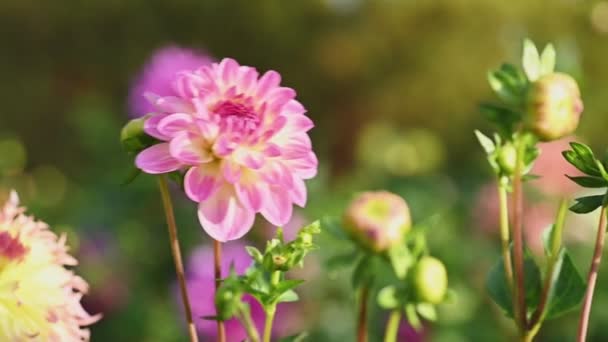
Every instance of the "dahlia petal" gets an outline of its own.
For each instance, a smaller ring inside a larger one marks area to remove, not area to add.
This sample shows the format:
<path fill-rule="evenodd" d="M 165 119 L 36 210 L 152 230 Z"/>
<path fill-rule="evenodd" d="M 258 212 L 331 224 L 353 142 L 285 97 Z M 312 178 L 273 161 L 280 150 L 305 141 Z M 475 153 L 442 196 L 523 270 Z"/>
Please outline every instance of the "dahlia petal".
<path fill-rule="evenodd" d="M 253 225 L 255 213 L 242 205 L 234 195 L 224 188 L 224 189 L 218 192 L 205 201 L 200 203 L 198 212 L 199 220 L 204 230 L 214 239 L 223 242 L 238 239 L 247 233 Z"/>
<path fill-rule="evenodd" d="M 284 87 L 279 87 L 271 90 L 266 96 L 267 101 L 270 103 L 270 110 L 274 112 L 278 112 L 291 100 L 296 96 L 296 92 L 292 88 Z"/>
<path fill-rule="evenodd" d="M 250 184 L 246 184 L 240 183 L 235 184 L 235 191 L 241 203 L 247 208 L 256 212 L 260 211 L 262 207 L 264 199 L 267 197 L 267 188 L 264 183 L 260 182 L 251 182 Z"/>
<path fill-rule="evenodd" d="M 157 113 L 158 114 L 154 114 L 147 119 L 144 123 L 144 125 L 143 129 L 145 133 L 155 138 L 162 140 L 167 140 L 170 138 L 165 135 L 159 132 L 157 128 L 158 124 L 163 118 L 167 116 L 167 114 L 163 114 Z"/>
<path fill-rule="evenodd" d="M 224 58 L 220 63 L 219 67 L 221 71 L 221 75 L 223 82 L 227 84 L 232 82 L 235 78 L 236 77 L 239 66 L 239 65 L 234 59 L 228 58 Z"/>
<path fill-rule="evenodd" d="M 268 92 L 279 85 L 281 81 L 281 77 L 280 74 L 273 70 L 269 70 L 259 80 L 256 94 L 257 98 L 262 99 L 266 96 Z"/>
<path fill-rule="evenodd" d="M 286 165 L 281 162 L 275 162 L 263 170 L 261 174 L 264 180 L 270 184 L 288 188 L 292 187 L 293 183 L 293 178 L 290 169 Z"/>
<path fill-rule="evenodd" d="M 293 178 L 293 186 L 290 191 L 290 196 L 292 201 L 297 205 L 303 208 L 306 204 L 307 200 L 307 190 L 304 181 L 295 175 Z"/>
<path fill-rule="evenodd" d="M 168 143 L 160 143 L 147 148 L 139 153 L 136 157 L 135 162 L 136 166 L 146 173 L 153 174 L 158 174 L 170 172 L 177 170 L 182 167 L 182 164 L 171 155 L 169 145 Z"/>
<path fill-rule="evenodd" d="M 210 152 L 205 150 L 195 141 L 192 140 L 197 138 L 186 132 L 181 132 L 172 139 L 169 145 L 171 155 L 182 163 L 193 165 L 207 163 L 213 160 L 214 158 Z"/>
<path fill-rule="evenodd" d="M 178 97 L 174 96 L 163 96 L 161 97 L 157 97 L 153 103 L 153 104 L 159 111 L 167 113 L 187 112 L 191 112 L 193 110 L 193 106 L 187 101 Z"/>
<path fill-rule="evenodd" d="M 160 133 L 164 135 L 169 137 L 173 137 L 180 132 L 187 131 L 192 126 L 193 120 L 192 116 L 188 114 L 182 113 L 175 113 L 167 116 L 163 118 L 158 122 L 157 129 Z"/>
<path fill-rule="evenodd" d="M 241 176 L 241 166 L 238 164 L 227 159 L 224 159 L 221 166 L 221 172 L 225 180 L 230 183 L 234 183 L 238 182 Z"/>
<path fill-rule="evenodd" d="M 281 149 L 281 148 L 277 146 L 278 145 L 272 143 L 268 143 L 266 147 L 263 152 L 265 156 L 270 157 L 277 157 L 281 155 L 282 154 Z"/>
<path fill-rule="evenodd" d="M 240 90 L 244 93 L 248 93 L 252 90 L 256 83 L 258 77 L 258 73 L 256 69 L 251 67 L 242 66 L 240 70 L 241 76 L 240 83 L 239 81 L 240 86 Z"/>
<path fill-rule="evenodd" d="M 221 185 L 222 180 L 217 166 L 213 165 L 206 165 L 203 167 L 191 167 L 186 173 L 184 180 L 184 187 L 186 195 L 193 201 L 198 202 L 204 201 L 216 192 Z"/>
<path fill-rule="evenodd" d="M 285 160 L 285 162 L 292 171 L 298 176 L 303 179 L 310 179 L 316 176 L 317 172 L 318 161 L 316 156 L 311 150 L 304 158 Z"/>
<path fill-rule="evenodd" d="M 260 211 L 261 214 L 272 224 L 276 226 L 281 226 L 289 222 L 292 214 L 292 202 L 287 191 L 280 187 L 273 187 L 268 190 L 264 199 L 264 204 Z"/>
<path fill-rule="evenodd" d="M 234 144 L 225 136 L 220 136 L 218 138 L 213 146 L 213 150 L 214 154 L 220 157 L 225 157 L 232 153 L 234 150 Z"/>
<path fill-rule="evenodd" d="M 283 108 L 283 114 L 287 115 L 302 114 L 306 113 L 306 110 L 304 106 L 298 101 L 294 99 L 291 99 Z"/>

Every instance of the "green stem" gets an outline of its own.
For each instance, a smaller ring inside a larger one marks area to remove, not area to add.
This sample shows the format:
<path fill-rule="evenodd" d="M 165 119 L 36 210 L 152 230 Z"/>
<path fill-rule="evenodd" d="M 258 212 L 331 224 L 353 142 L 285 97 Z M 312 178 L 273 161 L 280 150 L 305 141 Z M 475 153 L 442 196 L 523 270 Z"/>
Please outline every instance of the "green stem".
<path fill-rule="evenodd" d="M 263 342 L 271 342 L 272 329 L 274 318 L 276 312 L 276 308 L 277 302 L 270 304 L 266 309 L 265 307 L 266 313 L 266 320 L 264 330 L 264 337 Z M 280 281 L 281 271 L 276 271 L 272 272 L 271 279 L 271 287 L 276 287 Z"/>
<path fill-rule="evenodd" d="M 516 143 L 517 145 L 517 159 L 516 168 L 513 177 L 513 207 L 514 211 L 513 218 L 513 248 L 514 270 L 513 303 L 514 315 L 522 337 L 524 336 L 527 328 L 526 305 L 525 301 L 523 241 L 523 201 L 522 178 L 524 163 L 524 156 L 526 144 L 522 136 L 518 136 Z"/>
<path fill-rule="evenodd" d="M 608 193 L 604 198 L 604 202 L 601 208 L 600 217 L 598 227 L 595 249 L 590 270 L 588 276 L 587 287 L 580 318 L 577 337 L 577 342 L 584 342 L 586 338 L 589 320 L 595 285 L 597 278 L 600 263 L 604 244 L 606 228 L 606 212 Z"/>
<path fill-rule="evenodd" d="M 162 201 L 168 228 L 170 245 L 175 266 L 182 300 L 184 308 L 186 319 L 188 326 L 188 330 L 191 342 L 198 342 L 198 337 L 196 332 L 196 328 L 193 322 L 191 307 L 189 301 L 183 264 L 177 232 L 177 228 L 173 208 L 166 177 L 165 175 L 159 175 L 158 182 Z"/>
<path fill-rule="evenodd" d="M 385 335 L 384 342 L 396 342 L 397 338 L 398 330 L 401 318 L 401 309 L 396 309 L 391 312 L 387 325 Z"/>
<path fill-rule="evenodd" d="M 506 186 L 499 180 L 498 188 L 500 215 L 500 224 L 501 244 L 504 266 L 505 272 L 509 287 L 513 293 L 513 274 L 511 256 L 510 248 L 509 225 L 509 218 L 507 194 Z"/>
<path fill-rule="evenodd" d="M 239 320 L 244 327 L 251 342 L 259 342 L 260 340 L 259 334 L 257 329 L 251 317 L 250 311 L 247 305 L 241 303 L 239 310 L 239 314 L 238 316 Z"/>

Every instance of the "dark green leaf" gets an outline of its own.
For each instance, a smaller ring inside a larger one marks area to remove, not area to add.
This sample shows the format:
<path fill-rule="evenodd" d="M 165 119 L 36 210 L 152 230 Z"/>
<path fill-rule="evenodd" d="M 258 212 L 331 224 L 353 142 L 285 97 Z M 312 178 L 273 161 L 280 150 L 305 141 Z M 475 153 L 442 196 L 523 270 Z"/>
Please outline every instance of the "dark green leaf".
<path fill-rule="evenodd" d="M 502 256 L 489 271 L 486 281 L 486 288 L 491 297 L 504 311 L 507 316 L 513 317 L 512 298 L 504 270 L 504 264 Z M 526 303 L 529 308 L 535 308 L 538 303 L 541 291 L 541 278 L 539 269 L 534 260 L 527 252 L 524 258 L 524 275 L 526 299 Z"/>
<path fill-rule="evenodd" d="M 145 116 L 140 118 L 134 119 L 130 121 L 122 128 L 120 136 L 121 142 L 126 151 L 130 153 L 136 153 L 154 144 L 158 141 L 152 137 L 147 135 L 143 130 L 144 124 L 148 117 L 149 116 Z"/>
<path fill-rule="evenodd" d="M 590 147 L 584 144 L 579 143 L 575 142 L 570 142 L 570 145 L 575 153 L 587 164 L 591 166 L 595 165 L 595 158 L 593 152 Z"/>
<path fill-rule="evenodd" d="M 566 175 L 568 178 L 577 184 L 583 187 L 590 188 L 600 188 L 607 187 L 608 183 L 605 179 L 597 177 L 589 176 L 572 176 Z"/>
<path fill-rule="evenodd" d="M 480 110 L 482 114 L 490 121 L 496 124 L 501 128 L 504 135 L 510 135 L 512 128 L 513 124 L 517 122 L 521 119 L 521 114 L 510 109 L 492 104 L 486 103 L 482 103 L 480 106 Z"/>
<path fill-rule="evenodd" d="M 572 206 L 570 208 L 571 211 L 580 214 L 588 213 L 594 211 L 603 204 L 604 195 L 595 195 L 593 196 L 588 196 L 575 199 L 576 203 Z"/>
<path fill-rule="evenodd" d="M 567 150 L 562 152 L 562 154 L 567 161 L 579 170 L 588 175 L 593 176 L 600 177 L 601 175 L 600 171 L 598 170 L 597 165 L 593 164 L 589 164 L 583 159 L 573 150 Z"/>
<path fill-rule="evenodd" d="M 548 299 L 546 319 L 555 318 L 577 307 L 585 295 L 586 285 L 565 249 L 562 249 L 558 261 L 555 266 L 551 288 Z"/>

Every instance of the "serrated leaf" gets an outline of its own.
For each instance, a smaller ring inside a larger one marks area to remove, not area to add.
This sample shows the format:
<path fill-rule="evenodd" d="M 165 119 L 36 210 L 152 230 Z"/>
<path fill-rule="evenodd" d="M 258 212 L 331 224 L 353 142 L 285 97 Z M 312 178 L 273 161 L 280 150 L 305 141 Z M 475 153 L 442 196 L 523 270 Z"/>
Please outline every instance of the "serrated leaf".
<path fill-rule="evenodd" d="M 494 152 L 495 148 L 495 145 L 493 141 L 488 137 L 478 130 L 475 130 L 474 132 L 480 144 L 486 153 L 486 154 L 490 154 Z"/>
<path fill-rule="evenodd" d="M 590 147 L 584 144 L 579 143 L 575 142 L 570 142 L 570 145 L 575 153 L 589 166 L 595 166 L 595 159 L 596 159 Z"/>
<path fill-rule="evenodd" d="M 574 200 L 577 202 L 569 208 L 573 212 L 580 214 L 588 213 L 594 211 L 602 205 L 604 199 L 604 195 L 596 195 L 592 196 L 581 197 Z"/>
<path fill-rule="evenodd" d="M 547 308 L 546 319 L 550 319 L 555 318 L 577 307 L 585 295 L 586 287 L 585 283 L 565 249 L 562 249 L 558 260 L 555 266 L 554 273 L 548 299 Z"/>
<path fill-rule="evenodd" d="M 602 178 L 590 176 L 572 176 L 566 175 L 568 178 L 577 184 L 583 187 L 590 188 L 603 188 L 608 186 L 608 181 Z"/>
<path fill-rule="evenodd" d="M 502 308 L 505 313 L 508 317 L 513 317 L 513 311 L 512 298 L 504 270 L 504 263 L 501 256 L 490 270 L 487 276 L 486 283 L 486 288 L 490 296 L 498 306 Z M 524 254 L 524 283 L 526 298 L 526 303 L 529 308 L 535 308 L 539 301 L 541 290 L 541 280 L 540 271 L 533 258 L 527 253 Z"/>
<path fill-rule="evenodd" d="M 429 303 L 420 303 L 416 305 L 416 309 L 418 313 L 422 317 L 429 321 L 436 321 L 437 319 L 437 313 L 436 309 L 434 305 Z"/>
<path fill-rule="evenodd" d="M 378 292 L 377 299 L 378 304 L 381 308 L 388 309 L 393 309 L 399 307 L 401 304 L 397 294 L 397 289 L 393 286 L 388 286 L 383 288 Z"/>
<path fill-rule="evenodd" d="M 540 74 L 540 57 L 537 49 L 533 42 L 528 39 L 524 39 L 522 62 L 523 68 L 527 76 L 530 81 L 535 81 L 539 78 Z"/>
<path fill-rule="evenodd" d="M 542 76 L 553 73 L 555 69 L 556 59 L 556 52 L 553 44 L 547 44 L 542 53 L 540 57 L 540 76 Z"/>

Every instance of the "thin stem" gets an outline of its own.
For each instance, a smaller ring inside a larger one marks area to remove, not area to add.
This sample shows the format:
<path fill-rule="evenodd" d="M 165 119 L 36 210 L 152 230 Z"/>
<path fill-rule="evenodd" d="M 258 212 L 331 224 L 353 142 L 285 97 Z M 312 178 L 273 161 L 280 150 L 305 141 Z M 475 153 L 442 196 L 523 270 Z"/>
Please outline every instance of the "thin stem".
<path fill-rule="evenodd" d="M 367 308 L 369 293 L 369 286 L 364 284 L 361 289 L 361 293 L 360 297 L 358 321 L 357 332 L 357 342 L 367 342 L 368 337 L 367 329 L 368 331 L 367 324 Z"/>
<path fill-rule="evenodd" d="M 166 218 L 168 229 L 171 249 L 177 275 L 182 301 L 183 303 L 191 342 L 198 342 L 198 337 L 196 332 L 196 328 L 193 322 L 191 307 L 189 302 L 185 276 L 177 232 L 177 228 L 171 199 L 165 175 L 160 175 L 158 179 L 159 187 Z"/>
<path fill-rule="evenodd" d="M 272 328 L 274 319 L 276 311 L 276 303 L 272 303 L 266 310 L 266 320 L 264 330 L 264 342 L 271 342 Z M 280 282 L 281 272 L 277 270 L 272 273 L 271 278 L 271 287 L 275 287 Z"/>
<path fill-rule="evenodd" d="M 590 270 L 588 275 L 587 288 L 585 296 L 578 329 L 577 342 L 584 342 L 587 336 L 588 324 L 593 296 L 603 249 L 606 227 L 606 204 L 604 203 L 601 209 L 594 254 Z"/>
<path fill-rule="evenodd" d="M 506 277 L 512 293 L 513 291 L 513 274 L 511 256 L 510 248 L 509 225 L 509 217 L 507 195 L 507 191 L 505 185 L 501 184 L 499 179 L 498 190 L 499 197 L 500 217 L 500 224 L 501 244 L 504 266 Z"/>
<path fill-rule="evenodd" d="M 524 335 L 527 326 L 525 297 L 524 276 L 523 239 L 523 222 L 522 224 L 523 208 L 522 175 L 523 169 L 523 159 L 525 151 L 525 144 L 520 136 L 517 143 L 517 162 L 515 171 L 513 177 L 513 206 L 514 210 L 513 219 L 513 246 L 514 268 L 514 275 L 515 281 L 513 287 L 514 291 L 513 299 L 514 315 L 522 336 Z"/>
<path fill-rule="evenodd" d="M 396 309 L 391 312 L 387 325 L 385 335 L 384 342 L 396 342 L 397 338 L 398 330 L 401 318 L 401 309 Z"/>
<path fill-rule="evenodd" d="M 217 293 L 222 281 L 221 266 L 221 242 L 215 240 L 213 245 L 214 249 L 214 266 L 215 288 L 215 293 Z M 223 321 L 217 320 L 217 342 L 226 342 L 226 335 L 224 323 Z M 218 309 L 216 306 L 216 313 Z"/>
<path fill-rule="evenodd" d="M 556 265 L 559 259 L 562 241 L 562 234 L 565 222 L 565 218 L 568 208 L 568 201 L 564 199 L 561 201 L 556 221 L 555 226 L 550 237 L 550 256 L 547 263 L 545 281 L 541 295 L 539 304 L 530 321 L 531 328 L 528 333 L 533 338 L 540 328 L 545 317 L 546 313 L 545 309 L 548 301 L 549 295 L 552 289 L 553 279 Z"/>
<path fill-rule="evenodd" d="M 238 317 L 241 323 L 244 327 L 251 342 L 259 342 L 260 340 L 259 334 L 257 329 L 251 317 L 249 307 L 243 304 L 240 308 Z"/>

